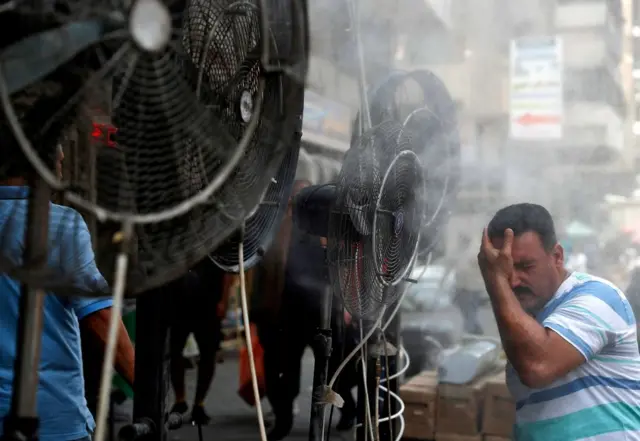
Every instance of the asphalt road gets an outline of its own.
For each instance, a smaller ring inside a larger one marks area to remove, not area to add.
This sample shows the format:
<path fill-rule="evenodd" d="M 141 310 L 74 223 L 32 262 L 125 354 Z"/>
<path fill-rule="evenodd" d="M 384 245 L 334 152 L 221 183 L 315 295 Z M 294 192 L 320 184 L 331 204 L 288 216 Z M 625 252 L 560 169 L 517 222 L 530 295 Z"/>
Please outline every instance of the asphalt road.
<path fill-rule="evenodd" d="M 203 427 L 203 440 L 236 441 L 260 441 L 255 408 L 246 405 L 239 397 L 237 393 L 238 385 L 238 367 L 237 358 L 228 355 L 223 363 L 218 365 L 215 378 L 206 405 L 206 409 L 212 417 L 211 425 Z M 299 413 L 296 417 L 294 428 L 287 441 L 302 441 L 308 439 L 308 429 L 313 363 L 313 356 L 308 350 L 303 360 L 301 395 L 298 400 Z M 461 328 L 461 318 L 459 312 L 452 307 L 436 313 L 426 314 L 424 320 L 451 320 L 457 328 Z M 198 430 L 194 427 L 184 427 L 179 430 L 170 433 L 169 440 L 174 441 L 199 441 Z M 484 308 L 480 312 L 481 322 L 487 334 L 497 336 L 497 331 L 490 309 Z M 193 397 L 195 386 L 195 370 L 190 370 L 187 375 L 188 397 Z M 335 431 L 336 436 L 331 438 L 338 440 L 350 438 L 347 434 L 340 435 Z M 264 399 L 263 404 L 265 411 L 269 411 L 269 404 Z M 338 421 L 336 415 L 333 421 Z"/>

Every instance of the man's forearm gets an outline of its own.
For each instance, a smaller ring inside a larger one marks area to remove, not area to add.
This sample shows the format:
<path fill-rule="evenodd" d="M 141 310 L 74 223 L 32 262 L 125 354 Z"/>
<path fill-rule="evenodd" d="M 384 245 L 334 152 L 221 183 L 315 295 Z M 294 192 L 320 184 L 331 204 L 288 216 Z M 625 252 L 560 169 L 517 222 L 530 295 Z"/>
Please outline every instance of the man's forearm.
<path fill-rule="evenodd" d="M 122 320 L 120 320 L 117 345 L 116 348 L 116 355 L 114 365 L 115 370 L 131 385 L 133 385 L 135 376 L 135 351 L 131 342 L 130 338 Z"/>
<path fill-rule="evenodd" d="M 127 331 L 121 319 L 120 319 L 114 366 L 115 369 L 128 383 L 133 384 L 134 380 L 135 362 L 135 352 Z M 81 321 L 81 325 L 87 329 L 89 335 L 94 336 L 94 343 L 97 349 L 101 350 L 103 355 L 105 350 L 108 336 L 108 331 L 112 308 L 108 308 L 96 312 L 86 317 Z"/>
<path fill-rule="evenodd" d="M 522 376 L 529 370 L 535 367 L 543 358 L 545 345 L 547 338 L 547 331 L 537 321 L 524 311 L 512 290 L 508 280 L 499 278 L 488 287 L 494 313 L 504 349 L 508 359 L 518 373 Z"/>

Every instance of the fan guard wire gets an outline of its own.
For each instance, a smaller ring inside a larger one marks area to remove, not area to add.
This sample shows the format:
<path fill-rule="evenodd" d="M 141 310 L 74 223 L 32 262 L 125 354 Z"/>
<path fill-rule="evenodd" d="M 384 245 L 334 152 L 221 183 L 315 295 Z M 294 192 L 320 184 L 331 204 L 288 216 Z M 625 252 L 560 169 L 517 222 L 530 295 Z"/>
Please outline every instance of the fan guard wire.
<path fill-rule="evenodd" d="M 426 190 L 428 202 L 425 212 L 425 220 L 418 255 L 424 256 L 433 249 L 442 236 L 442 230 L 452 206 L 455 202 L 460 174 L 460 147 L 455 104 L 444 84 L 438 77 L 428 70 L 417 70 L 413 71 L 396 71 L 370 89 L 371 117 L 374 125 L 388 120 L 403 121 L 402 134 L 411 145 L 411 149 L 418 155 L 425 168 L 427 180 Z M 354 126 L 354 136 L 359 130 L 360 118 L 356 118 Z"/>
<path fill-rule="evenodd" d="M 381 306 L 390 304 L 396 299 L 400 290 L 394 287 L 402 282 L 408 272 L 417 248 L 425 204 L 424 183 L 420 161 L 399 136 L 401 127 L 396 123 L 388 122 L 372 129 L 363 135 L 346 155 L 337 187 L 337 197 L 330 215 L 328 249 L 328 263 L 334 292 L 342 297 L 346 309 L 355 317 L 369 317 L 377 312 Z M 411 252 L 400 252 L 398 245 L 406 245 Z M 378 163 L 373 162 L 371 152 L 376 150 Z M 379 169 L 386 166 L 385 175 L 381 177 Z M 387 241 L 380 237 L 393 237 Z"/>
<path fill-rule="evenodd" d="M 422 165 L 417 155 L 412 150 L 404 150 L 399 152 L 388 167 L 379 192 L 373 219 L 373 233 L 371 237 L 372 253 L 375 268 L 381 268 L 381 272 L 378 276 L 382 284 L 388 287 L 393 287 L 405 280 L 417 253 L 426 202 Z M 392 297 L 383 299 L 388 304 L 393 303 L 396 299 Z"/>
<path fill-rule="evenodd" d="M 268 187 L 262 200 L 254 212 L 245 220 L 244 235 L 237 232 L 221 245 L 210 255 L 213 262 L 225 272 L 238 273 L 240 268 L 237 251 L 243 236 L 243 249 L 247 251 L 243 253 L 245 271 L 257 264 L 274 239 L 277 228 L 286 211 L 288 205 L 286 195 L 290 194 L 295 174 L 295 170 L 300 146 L 298 142 L 294 141 L 295 143 L 285 157 L 277 174 Z"/>

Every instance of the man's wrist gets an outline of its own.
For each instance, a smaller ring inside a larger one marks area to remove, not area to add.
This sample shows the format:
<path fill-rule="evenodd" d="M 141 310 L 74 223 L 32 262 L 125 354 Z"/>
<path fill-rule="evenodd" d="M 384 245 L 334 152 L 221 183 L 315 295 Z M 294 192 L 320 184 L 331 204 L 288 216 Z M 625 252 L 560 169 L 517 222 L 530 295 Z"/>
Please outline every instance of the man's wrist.
<path fill-rule="evenodd" d="M 504 288 L 505 284 L 510 287 L 509 277 L 507 275 L 500 273 L 496 273 L 484 278 L 490 295 L 497 295 L 499 290 Z"/>
<path fill-rule="evenodd" d="M 517 299 L 511 287 L 511 283 L 509 277 L 505 275 L 496 275 L 492 280 L 490 289 L 488 289 L 490 298 L 495 307 L 501 307 L 499 308 L 507 307 L 512 304 L 513 301 L 517 302 Z"/>

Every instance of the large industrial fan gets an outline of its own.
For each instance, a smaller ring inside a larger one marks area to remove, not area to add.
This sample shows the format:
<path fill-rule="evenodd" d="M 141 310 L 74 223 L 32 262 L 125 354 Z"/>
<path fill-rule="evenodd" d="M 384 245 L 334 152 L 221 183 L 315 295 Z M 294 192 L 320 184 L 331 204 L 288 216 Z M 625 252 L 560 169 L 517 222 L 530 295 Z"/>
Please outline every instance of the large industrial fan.
<path fill-rule="evenodd" d="M 430 250 L 441 231 L 433 226 L 444 221 L 449 197 L 456 192 L 458 149 L 456 119 L 452 101 L 442 83 L 429 72 L 396 72 L 370 94 L 369 106 L 364 108 L 371 125 L 367 124 L 364 115 L 359 115 L 350 149 L 346 154 L 338 183 L 306 188 L 296 197 L 294 214 L 298 226 L 309 233 L 327 237 L 327 254 L 332 290 L 343 298 L 345 307 L 353 316 L 361 319 L 362 343 L 348 358 L 352 358 L 366 343 L 371 347 L 361 360 L 370 359 L 369 380 L 364 382 L 361 389 L 369 391 L 360 395 L 360 402 L 368 408 L 367 415 L 378 408 L 377 388 L 385 389 L 388 403 L 392 393 L 388 384 L 393 377 L 387 368 L 386 380 L 380 378 L 380 361 L 383 356 L 393 354 L 395 348 L 381 341 L 397 309 L 388 314 L 387 308 L 398 303 L 409 281 L 408 276 L 419 252 Z M 331 389 L 341 369 L 326 383 L 326 347 L 317 347 L 312 431 L 323 433 L 323 418 L 320 410 L 324 404 L 340 404 Z M 376 418 L 361 418 L 361 426 L 367 426 L 374 439 L 380 421 L 375 411 Z M 399 87 L 412 82 L 413 102 L 398 96 Z M 331 334 L 325 317 L 321 332 Z M 416 94 L 416 82 L 422 89 L 422 94 Z M 431 235 L 427 241 L 420 241 L 423 234 Z M 387 389 L 380 387 L 381 381 L 387 381 Z M 385 420 L 392 419 L 390 410 Z"/>
<path fill-rule="evenodd" d="M 298 134 L 305 69 L 304 13 L 298 2 L 285 0 L 232 2 L 228 0 L 175 2 L 169 8 L 158 0 L 138 0 L 128 9 L 105 3 L 60 2 L 50 11 L 16 9 L 8 14 L 41 18 L 50 31 L 31 35 L 10 47 L 11 55 L 30 55 L 6 59 L 4 104 L 11 104 L 10 94 L 29 79 L 37 80 L 49 73 L 58 80 L 58 110 L 43 120 L 42 132 L 57 124 L 66 125 L 75 117 L 75 124 L 90 126 L 96 107 L 108 114 L 117 130 L 115 146 L 98 149 L 93 182 L 82 181 L 60 182 L 48 171 L 34 149 L 39 133 L 26 133 L 12 121 L 15 112 L 10 105 L 8 115 L 20 144 L 52 188 L 64 189 L 67 202 L 106 223 L 100 230 L 97 260 L 103 273 L 112 281 L 115 254 L 119 251 L 118 236 L 124 222 L 134 227 L 129 251 L 132 257 L 128 273 L 128 293 L 138 293 L 171 280 L 212 251 L 242 224 L 261 200 Z M 66 282 L 46 274 L 39 278 L 45 288 L 62 290 Z M 77 81 L 60 85 L 68 76 Z M 38 59 L 33 54 L 55 54 Z M 20 276 L 12 267 L 10 273 Z"/>
<path fill-rule="evenodd" d="M 244 261 L 242 266 L 245 271 L 257 264 L 273 240 L 287 207 L 287 197 L 291 192 L 297 164 L 300 145 L 300 138 L 293 140 L 291 147 L 283 160 L 277 173 L 270 183 L 261 202 L 245 221 L 241 229 L 215 250 L 211 255 L 212 259 L 217 266 L 227 272 L 238 273 L 240 269 L 238 246 L 242 241 Z"/>
<path fill-rule="evenodd" d="M 370 114 L 371 122 L 374 126 L 390 119 L 403 122 L 403 129 L 424 165 L 428 181 L 424 230 L 421 236 L 419 255 L 424 256 L 433 250 L 443 236 L 443 229 L 455 204 L 460 176 L 460 145 L 455 103 L 441 80 L 429 70 L 417 70 L 409 72 L 396 71 L 372 91 L 370 101 Z M 353 136 L 359 136 L 362 118 L 358 117 L 354 124 Z"/>
<path fill-rule="evenodd" d="M 189 0 L 166 3 L 160 0 L 108 1 L 83 2 L 72 1 L 12 2 L 0 10 L 0 24 L 19 25 L 19 31 L 3 38 L 0 61 L 0 97 L 4 109 L 2 154 L 7 176 L 13 177 L 9 159 L 25 157 L 37 173 L 30 176 L 29 222 L 26 227 L 27 253 L 22 260 L 3 258 L 1 271 L 29 284 L 21 311 L 20 347 L 15 377 L 30 371 L 39 353 L 37 326 L 42 314 L 42 302 L 37 301 L 43 290 L 76 295 L 102 295 L 114 290 L 113 317 L 118 317 L 124 291 L 134 295 L 172 280 L 213 251 L 245 222 L 260 214 L 271 222 L 277 215 L 256 207 L 263 201 L 280 204 L 278 197 L 285 192 L 291 163 L 296 161 L 307 62 L 306 9 L 303 2 L 293 0 L 215 1 Z M 115 141 L 86 154 L 87 172 L 62 181 L 53 168 L 56 142 L 69 127 L 92 127 L 96 113 L 107 115 L 117 131 Z M 61 245 L 57 233 L 77 229 L 76 236 L 88 235 L 84 220 L 73 210 L 55 226 L 48 222 L 50 190 L 62 192 L 66 202 L 97 222 L 96 260 L 109 285 L 103 280 L 75 281 L 71 269 L 87 262 L 74 241 Z M 14 388 L 13 425 L 10 436 L 32 437 L 23 430 L 37 414 L 34 400 L 37 383 L 21 381 Z M 103 439 L 106 399 L 113 363 L 117 321 L 111 323 L 103 373 L 97 439 Z M 15 248 L 15 238 L 24 233 L 25 227 L 9 220 L 2 225 L 2 250 Z M 153 435 L 163 438 L 163 414 L 154 423 Z M 48 244 L 56 250 L 66 246 L 66 253 L 47 253 Z M 268 186 L 281 177 L 281 186 Z M 77 262 L 68 263 L 69 256 L 77 256 Z"/>

